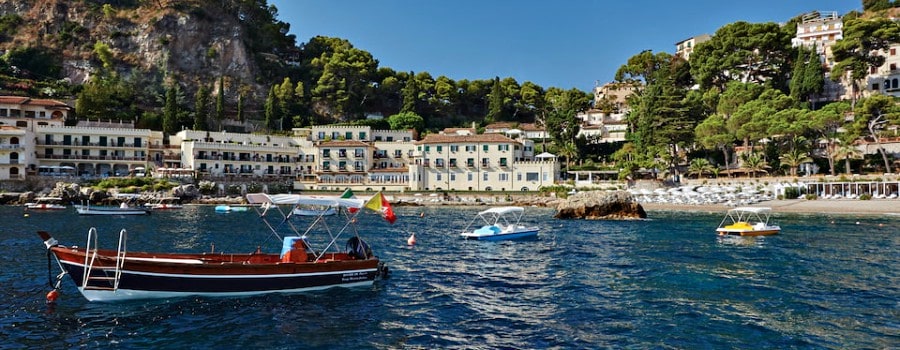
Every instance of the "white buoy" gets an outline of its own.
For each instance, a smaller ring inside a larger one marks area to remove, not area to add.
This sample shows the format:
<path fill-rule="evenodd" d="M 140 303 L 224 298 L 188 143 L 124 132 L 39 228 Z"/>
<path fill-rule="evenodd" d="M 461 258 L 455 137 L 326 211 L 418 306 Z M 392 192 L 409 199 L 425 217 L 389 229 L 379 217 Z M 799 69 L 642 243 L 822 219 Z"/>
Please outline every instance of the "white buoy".
<path fill-rule="evenodd" d="M 408 245 L 412 246 L 416 244 L 416 240 L 415 233 L 412 233 L 410 237 L 409 237 L 407 241 Z"/>

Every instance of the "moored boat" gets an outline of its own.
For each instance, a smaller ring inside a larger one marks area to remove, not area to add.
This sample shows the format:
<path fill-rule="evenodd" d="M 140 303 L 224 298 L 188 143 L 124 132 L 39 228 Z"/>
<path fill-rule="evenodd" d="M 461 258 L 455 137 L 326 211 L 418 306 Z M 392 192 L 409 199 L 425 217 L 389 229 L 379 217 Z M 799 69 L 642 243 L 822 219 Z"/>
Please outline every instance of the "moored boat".
<path fill-rule="evenodd" d="M 67 208 L 65 205 L 61 204 L 63 198 L 55 197 L 37 197 L 34 202 L 27 203 L 24 205 L 26 210 L 63 210 Z"/>
<path fill-rule="evenodd" d="M 772 209 L 767 207 L 736 207 L 728 210 L 719 226 L 716 230 L 719 235 L 758 236 L 774 235 L 779 233 L 781 229 L 778 225 L 770 224 L 770 218 Z"/>
<path fill-rule="evenodd" d="M 352 215 L 347 208 L 361 208 L 364 202 L 358 199 L 320 198 L 312 199 L 297 195 L 284 195 L 248 194 L 247 198 L 272 232 L 261 235 L 262 240 L 273 234 L 282 238 L 279 228 L 291 230 L 290 234 L 283 237 L 277 251 L 265 252 L 258 248 L 252 253 L 198 252 L 194 253 L 140 252 L 126 251 L 127 231 L 120 231 L 118 249 L 98 249 L 96 229 L 89 229 L 87 243 L 84 247 L 60 245 L 47 231 L 38 233 L 64 273 L 70 276 L 83 296 L 90 301 L 111 301 L 192 296 L 242 296 L 272 293 L 291 293 L 335 287 L 371 286 L 375 280 L 387 274 L 387 269 L 367 244 L 361 239 L 355 226 L 358 209 Z M 279 225 L 290 211 L 283 210 L 282 205 L 301 205 L 325 205 L 338 208 L 348 222 L 338 231 L 330 230 L 326 224 L 317 220 L 302 234 L 292 225 Z M 341 250 L 337 241 L 346 235 L 351 235 Z M 313 242 L 313 236 L 319 236 L 318 245 Z"/>
<path fill-rule="evenodd" d="M 162 197 L 157 200 L 153 203 L 148 204 L 147 207 L 153 210 L 161 210 L 182 209 L 183 205 L 178 202 L 181 199 L 177 197 Z"/>
<path fill-rule="evenodd" d="M 123 202 L 123 205 L 117 207 L 109 206 L 93 206 L 89 204 L 83 205 L 75 205 L 76 212 L 80 215 L 147 215 L 151 213 L 150 209 L 146 207 L 133 207 L 126 205 Z"/>
<path fill-rule="evenodd" d="M 466 227 L 460 235 L 466 239 L 483 240 L 501 240 L 516 239 L 537 236 L 539 228 L 535 226 L 529 226 L 519 225 L 524 213 L 524 207 L 518 207 L 508 206 L 506 207 L 495 207 L 479 212 L 473 220 Z M 483 225 L 476 229 L 469 230 L 480 219 Z"/>

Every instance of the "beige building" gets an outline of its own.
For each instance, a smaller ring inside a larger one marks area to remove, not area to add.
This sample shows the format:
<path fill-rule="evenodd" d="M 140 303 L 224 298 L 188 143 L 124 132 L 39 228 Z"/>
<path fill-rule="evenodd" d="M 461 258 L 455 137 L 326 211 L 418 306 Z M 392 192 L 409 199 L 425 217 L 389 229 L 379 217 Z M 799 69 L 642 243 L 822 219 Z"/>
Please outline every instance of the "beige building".
<path fill-rule="evenodd" d="M 524 139 L 520 142 L 499 134 L 461 135 L 448 135 L 430 134 L 424 139 L 415 143 L 415 163 L 410 165 L 409 173 L 411 190 L 418 190 L 526 191 L 534 191 L 543 186 L 554 185 L 559 168 L 555 158 L 547 159 L 535 159 L 533 141 Z"/>
<path fill-rule="evenodd" d="M 62 126 L 70 112 L 71 108 L 63 102 L 45 99 L 35 99 L 17 96 L 0 96 L 0 180 L 24 180 L 26 175 L 37 175 L 40 165 L 36 150 L 37 137 L 36 128 L 40 126 Z M 59 168 L 53 168 L 57 170 L 50 173 L 59 174 Z"/>
<path fill-rule="evenodd" d="M 140 170 L 146 170 L 150 163 L 149 151 L 151 142 L 161 142 L 162 134 L 157 132 L 155 136 L 151 130 L 145 129 L 38 125 L 34 131 L 37 137 L 35 155 L 40 165 L 46 167 L 70 167 L 79 176 L 126 176 Z"/>
<path fill-rule="evenodd" d="M 830 71 L 835 63 L 831 48 L 836 41 L 843 38 L 842 30 L 843 26 L 842 19 L 834 11 L 821 13 L 814 12 L 803 15 L 797 26 L 797 32 L 791 43 L 794 47 L 803 46 L 809 48 L 814 48 L 819 56 L 826 74 L 825 84 L 823 93 L 813 98 L 813 102 L 825 102 L 851 98 L 848 94 L 849 90 L 839 82 L 835 82 L 830 79 Z"/>

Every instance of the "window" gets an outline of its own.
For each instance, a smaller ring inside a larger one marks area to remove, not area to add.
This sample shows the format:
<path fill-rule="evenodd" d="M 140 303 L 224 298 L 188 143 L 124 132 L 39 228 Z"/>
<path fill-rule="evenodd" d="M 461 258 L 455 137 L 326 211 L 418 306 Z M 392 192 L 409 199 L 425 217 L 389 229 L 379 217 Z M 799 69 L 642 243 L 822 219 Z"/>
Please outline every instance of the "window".
<path fill-rule="evenodd" d="M 451 145 L 450 147 L 450 151 L 453 152 L 457 152 L 458 150 L 458 145 Z"/>
<path fill-rule="evenodd" d="M 897 69 L 896 66 L 896 64 L 895 63 L 891 63 L 889 66 L 891 71 L 893 71 Z"/>
<path fill-rule="evenodd" d="M 499 164 L 501 165 L 499 166 L 506 167 L 507 165 L 507 158 L 500 158 Z"/>
<path fill-rule="evenodd" d="M 394 140 L 395 139 L 391 136 L 387 136 L 386 139 L 387 142 L 393 142 Z"/>
<path fill-rule="evenodd" d="M 483 175 L 483 179 L 484 181 L 488 181 L 489 172 L 488 174 L 488 172 L 484 172 Z"/>
<path fill-rule="evenodd" d="M 442 175 L 441 173 L 437 173 L 436 176 L 436 181 L 442 181 Z"/>
<path fill-rule="evenodd" d="M 395 150 L 394 153 L 394 157 L 397 158 L 401 158 L 402 156 L 402 151 L 400 150 Z"/>
<path fill-rule="evenodd" d="M 425 148 L 425 152 L 429 152 L 430 150 L 430 146 L 427 146 L 426 144 Z"/>
<path fill-rule="evenodd" d="M 896 48 L 890 48 L 890 55 L 892 56 L 896 55 Z"/>
<path fill-rule="evenodd" d="M 516 176 L 517 181 L 522 181 L 522 175 L 521 173 L 517 173 L 517 178 Z"/>
<path fill-rule="evenodd" d="M 473 182 L 473 173 L 469 172 L 468 174 L 467 172 L 467 181 L 471 182 L 472 180 Z"/>
<path fill-rule="evenodd" d="M 474 167 L 474 158 L 468 158 L 466 161 L 467 168 L 468 167 Z"/>
<path fill-rule="evenodd" d="M 483 151 L 486 152 L 489 150 L 489 145 L 483 145 Z"/>
<path fill-rule="evenodd" d="M 330 149 L 323 149 L 323 157 L 326 158 L 330 158 Z"/>
<path fill-rule="evenodd" d="M 526 181 L 538 181 L 539 178 L 539 174 L 535 172 L 528 172 L 530 173 L 526 173 Z"/>
<path fill-rule="evenodd" d="M 444 166 L 444 159 L 435 159 L 435 166 L 439 168 L 443 168 Z"/>
<path fill-rule="evenodd" d="M 338 156 L 342 158 L 347 156 L 347 154 L 346 149 L 339 149 L 338 152 Z"/>
<path fill-rule="evenodd" d="M 455 167 L 457 166 L 457 162 L 455 158 L 451 158 L 449 161 L 449 166 L 451 167 Z"/>
<path fill-rule="evenodd" d="M 879 88 L 879 84 L 877 83 L 873 83 L 872 86 L 872 90 L 876 90 L 874 91 L 880 90 Z"/>
<path fill-rule="evenodd" d="M 353 133 L 351 132 L 345 132 L 345 139 L 348 140 L 352 140 L 353 138 Z"/>
<path fill-rule="evenodd" d="M 330 162 L 328 161 L 324 161 L 323 164 L 323 170 L 327 170 L 326 171 L 330 169 Z"/>
<path fill-rule="evenodd" d="M 317 138 L 318 140 L 322 140 L 325 139 L 325 132 L 319 132 Z"/>
<path fill-rule="evenodd" d="M 443 146 L 440 145 L 436 146 L 436 151 L 439 153 L 443 152 L 442 151 L 442 147 Z"/>
<path fill-rule="evenodd" d="M 474 152 L 476 150 L 476 146 L 472 145 L 466 145 L 465 148 L 466 151 L 469 152 Z"/>
<path fill-rule="evenodd" d="M 366 140 L 366 136 L 367 136 L 366 132 L 359 132 L 359 140 Z"/>
<path fill-rule="evenodd" d="M 508 181 L 508 174 L 506 173 L 500 173 L 499 176 L 499 180 L 502 181 Z"/>
<path fill-rule="evenodd" d="M 490 164 L 489 158 L 482 158 L 482 166 L 485 167 L 489 166 Z"/>

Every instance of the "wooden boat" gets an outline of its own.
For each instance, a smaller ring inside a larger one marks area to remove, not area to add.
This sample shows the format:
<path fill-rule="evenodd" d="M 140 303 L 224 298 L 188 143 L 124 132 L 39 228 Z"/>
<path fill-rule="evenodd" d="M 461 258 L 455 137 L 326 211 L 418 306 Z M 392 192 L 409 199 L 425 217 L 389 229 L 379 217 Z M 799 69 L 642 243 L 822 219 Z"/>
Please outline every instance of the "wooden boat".
<path fill-rule="evenodd" d="M 37 197 L 34 202 L 27 203 L 24 205 L 26 210 L 63 210 L 67 208 L 65 205 L 61 204 L 62 198 L 54 197 Z"/>
<path fill-rule="evenodd" d="M 254 253 L 201 252 L 195 253 L 139 252 L 126 251 L 127 231 L 120 230 L 118 249 L 98 249 L 96 228 L 88 231 L 87 243 L 84 247 L 60 245 L 47 231 L 38 233 L 64 273 L 57 277 L 57 289 L 64 274 L 68 274 L 84 297 L 91 301 L 107 301 L 194 296 L 244 296 L 271 293 L 291 293 L 335 287 L 371 286 L 376 279 L 386 276 L 388 270 L 359 236 L 355 224 L 359 209 L 353 214 L 341 209 L 347 223 L 337 232 L 318 219 L 301 235 L 294 225 L 280 225 L 290 212 L 283 209 L 281 205 L 312 204 L 343 208 L 360 208 L 364 201 L 357 199 L 311 199 L 296 195 L 247 194 L 247 198 L 272 232 L 261 235 L 262 240 L 273 234 L 282 238 L 279 228 L 291 230 L 292 236 L 285 236 L 280 245 L 280 252 L 263 252 L 258 247 Z M 352 235 L 342 249 L 338 248 L 337 240 L 345 234 Z M 313 234 L 321 237 L 320 245 L 311 244 Z"/>
<path fill-rule="evenodd" d="M 80 215 L 147 215 L 151 213 L 150 209 L 146 207 L 133 207 L 125 205 L 116 207 L 110 206 L 92 206 L 89 204 L 84 205 L 75 205 L 76 212 Z"/>
<path fill-rule="evenodd" d="M 473 220 L 466 227 L 460 235 L 466 239 L 483 240 L 501 240 L 516 239 L 537 236 L 539 229 L 535 226 L 524 226 L 519 224 L 524 214 L 524 207 L 495 207 L 479 212 Z M 480 219 L 483 224 L 477 229 L 470 231 L 470 228 Z"/>
<path fill-rule="evenodd" d="M 756 236 L 774 235 L 780 233 L 781 227 L 769 223 L 771 212 L 771 208 L 765 207 L 737 207 L 727 211 L 725 216 L 716 231 L 721 235 Z"/>

